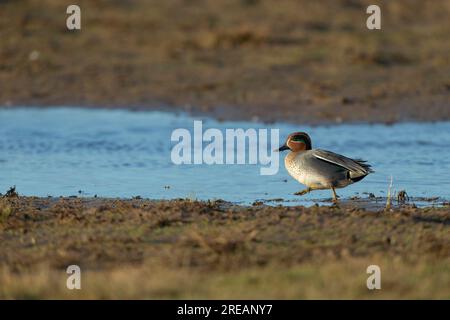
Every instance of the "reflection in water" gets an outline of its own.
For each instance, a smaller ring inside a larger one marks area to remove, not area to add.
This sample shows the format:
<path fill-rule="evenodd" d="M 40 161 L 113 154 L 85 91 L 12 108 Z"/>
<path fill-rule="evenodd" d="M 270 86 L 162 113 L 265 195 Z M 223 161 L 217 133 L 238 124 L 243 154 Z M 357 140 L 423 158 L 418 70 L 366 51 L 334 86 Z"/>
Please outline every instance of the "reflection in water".
<path fill-rule="evenodd" d="M 303 187 L 288 176 L 281 158 L 279 174 L 271 176 L 259 176 L 260 165 L 173 165 L 170 158 L 171 147 L 175 144 L 170 141 L 172 131 L 177 128 L 192 128 L 194 118 L 182 114 L 178 115 L 159 112 L 135 112 L 120 110 L 93 110 L 70 108 L 45 109 L 24 108 L 20 109 L 0 109 L 0 189 L 3 193 L 9 186 L 16 185 L 19 193 L 27 195 L 47 196 L 74 195 L 80 191 L 87 196 L 124 197 L 140 196 L 156 199 L 187 198 L 208 199 L 222 199 L 238 203 L 251 203 L 256 200 L 283 199 L 288 203 L 312 205 L 316 200 L 330 197 L 330 191 L 316 191 L 302 197 L 292 195 Z M 278 123 L 269 125 L 247 122 L 219 122 L 209 119 L 203 119 L 204 128 L 256 128 L 279 128 L 281 141 L 291 132 L 301 130 L 309 133 L 313 140 L 313 146 L 334 151 L 350 157 L 363 158 L 369 161 L 376 171 L 361 182 L 337 191 L 341 197 L 362 196 L 367 192 L 383 197 L 387 191 L 390 176 L 394 176 L 394 189 L 398 191 L 405 189 L 409 196 L 420 197 L 438 196 L 450 200 L 450 123 L 399 124 L 391 126 L 379 125 L 339 125 L 313 127 Z"/>

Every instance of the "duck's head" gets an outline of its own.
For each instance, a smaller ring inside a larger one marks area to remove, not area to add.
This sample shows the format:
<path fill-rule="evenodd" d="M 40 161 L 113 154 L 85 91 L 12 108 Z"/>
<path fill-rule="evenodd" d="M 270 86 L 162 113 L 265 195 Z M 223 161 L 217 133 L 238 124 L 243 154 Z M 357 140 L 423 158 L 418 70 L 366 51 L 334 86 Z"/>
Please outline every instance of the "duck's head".
<path fill-rule="evenodd" d="M 277 150 L 279 151 L 290 150 L 294 152 L 297 152 L 307 150 L 311 150 L 312 148 L 311 140 L 308 134 L 304 132 L 295 132 L 290 134 L 287 138 L 285 143 Z"/>

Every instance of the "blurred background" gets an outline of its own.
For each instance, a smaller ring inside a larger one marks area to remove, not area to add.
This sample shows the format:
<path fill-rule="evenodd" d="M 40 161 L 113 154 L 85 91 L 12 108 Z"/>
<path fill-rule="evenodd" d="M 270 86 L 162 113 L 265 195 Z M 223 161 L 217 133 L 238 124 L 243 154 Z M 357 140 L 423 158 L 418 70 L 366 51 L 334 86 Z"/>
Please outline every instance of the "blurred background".
<path fill-rule="evenodd" d="M 401 120 L 450 120 L 449 96 L 450 90 L 450 0 L 368 1 L 346 0 L 304 1 L 282 0 L 168 0 L 162 1 L 126 0 L 69 1 L 51 0 L 0 0 L 0 106 L 28 105 L 41 106 L 64 105 L 172 109 L 207 113 L 219 119 L 285 120 L 297 123 L 321 123 L 355 121 L 392 123 Z M 382 12 L 382 30 L 374 31 L 366 29 L 366 7 L 371 4 L 379 4 Z M 81 9 L 81 31 L 69 31 L 66 27 L 66 7 L 77 3 Z"/>

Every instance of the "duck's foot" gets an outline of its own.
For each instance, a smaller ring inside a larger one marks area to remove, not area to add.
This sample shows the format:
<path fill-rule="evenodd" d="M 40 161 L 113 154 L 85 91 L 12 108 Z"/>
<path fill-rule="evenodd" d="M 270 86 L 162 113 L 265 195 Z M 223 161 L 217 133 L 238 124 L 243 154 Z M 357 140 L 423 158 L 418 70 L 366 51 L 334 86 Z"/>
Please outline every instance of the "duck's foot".
<path fill-rule="evenodd" d="M 294 195 L 304 195 L 310 192 L 312 189 L 308 188 L 307 189 L 294 193 Z"/>
<path fill-rule="evenodd" d="M 333 194 L 333 200 L 332 200 L 334 204 L 338 204 L 339 200 L 337 199 L 339 198 L 336 193 L 335 188 L 332 187 L 331 189 Z"/>

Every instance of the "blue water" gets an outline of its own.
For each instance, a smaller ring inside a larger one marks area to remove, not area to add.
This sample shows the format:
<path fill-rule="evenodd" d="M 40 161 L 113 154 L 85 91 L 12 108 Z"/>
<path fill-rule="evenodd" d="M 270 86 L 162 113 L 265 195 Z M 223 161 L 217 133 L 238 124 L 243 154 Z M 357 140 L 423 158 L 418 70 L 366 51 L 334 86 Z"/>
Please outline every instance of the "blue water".
<path fill-rule="evenodd" d="M 268 125 L 250 122 L 220 122 L 205 118 L 194 118 L 186 115 L 158 112 L 138 112 L 119 110 L 64 108 L 43 109 L 25 108 L 0 109 L 0 193 L 5 191 L 14 184 L 20 194 L 40 196 L 68 196 L 72 195 L 127 198 L 139 195 L 144 198 L 159 199 L 187 198 L 196 199 L 221 199 L 238 203 L 249 204 L 256 200 L 282 199 L 308 205 L 322 199 L 330 198 L 330 191 L 316 191 L 302 197 L 294 196 L 293 192 L 300 191 L 304 187 L 288 176 L 281 157 L 279 174 L 271 176 L 259 175 L 260 165 L 174 165 L 170 157 L 171 149 L 174 144 L 170 139 L 172 131 L 177 128 L 193 129 L 193 119 L 202 119 L 204 128 L 256 128 L 280 128 L 280 144 L 288 133 L 299 130 L 308 132 L 312 138 L 314 147 L 326 149 L 352 157 L 360 157 L 369 161 L 377 172 L 359 182 L 337 192 L 343 198 L 370 193 L 385 197 L 391 174 L 394 180 L 393 190 L 406 190 L 409 196 L 450 198 L 450 123 L 408 123 L 389 126 L 361 124 L 355 125 L 310 126 L 279 123 Z"/>

